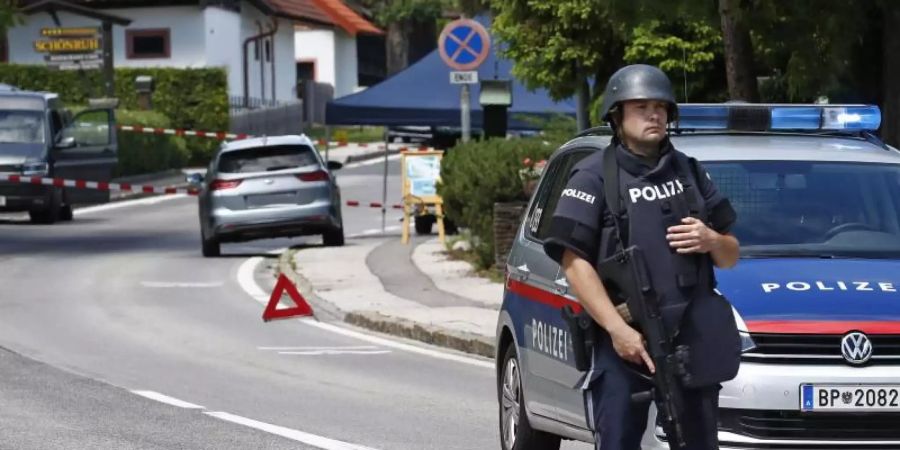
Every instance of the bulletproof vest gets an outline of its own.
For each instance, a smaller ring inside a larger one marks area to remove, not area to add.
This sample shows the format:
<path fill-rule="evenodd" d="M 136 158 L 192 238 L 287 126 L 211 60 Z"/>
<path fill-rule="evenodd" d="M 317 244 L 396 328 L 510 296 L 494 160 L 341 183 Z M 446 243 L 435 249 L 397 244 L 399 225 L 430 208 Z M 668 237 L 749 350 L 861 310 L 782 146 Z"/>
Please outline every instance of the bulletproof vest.
<path fill-rule="evenodd" d="M 714 295 L 714 280 L 710 256 L 697 254 L 678 254 L 666 238 L 668 227 L 681 224 L 682 217 L 694 217 L 706 222 L 707 214 L 699 187 L 694 162 L 684 155 L 670 148 L 662 154 L 655 168 L 634 173 L 626 168 L 634 168 L 637 161 L 624 161 L 626 149 L 614 144 L 604 150 L 603 167 L 609 214 L 617 214 L 618 228 L 613 217 L 604 217 L 604 231 L 601 235 L 600 258 L 605 258 L 626 247 L 633 245 L 640 247 L 646 257 L 654 291 L 659 295 L 661 309 L 667 329 L 674 335 L 680 327 L 682 318 L 692 299 Z M 610 198 L 614 193 L 617 201 Z"/>

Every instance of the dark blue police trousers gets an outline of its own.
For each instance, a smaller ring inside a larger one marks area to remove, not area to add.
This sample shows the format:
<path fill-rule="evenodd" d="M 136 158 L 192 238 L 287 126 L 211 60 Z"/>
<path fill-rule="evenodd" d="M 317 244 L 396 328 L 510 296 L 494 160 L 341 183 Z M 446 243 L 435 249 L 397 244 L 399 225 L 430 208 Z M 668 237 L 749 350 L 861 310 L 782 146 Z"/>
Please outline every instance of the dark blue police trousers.
<path fill-rule="evenodd" d="M 647 426 L 650 402 L 632 403 L 631 394 L 649 389 L 650 384 L 626 367 L 626 363 L 616 354 L 608 338 L 594 348 L 595 368 L 595 378 L 584 392 L 585 402 L 588 419 L 593 426 L 597 450 L 640 450 L 642 438 Z M 706 388 L 684 390 L 685 409 L 682 423 L 686 444 L 685 450 L 718 450 L 717 427 L 719 384 Z"/>

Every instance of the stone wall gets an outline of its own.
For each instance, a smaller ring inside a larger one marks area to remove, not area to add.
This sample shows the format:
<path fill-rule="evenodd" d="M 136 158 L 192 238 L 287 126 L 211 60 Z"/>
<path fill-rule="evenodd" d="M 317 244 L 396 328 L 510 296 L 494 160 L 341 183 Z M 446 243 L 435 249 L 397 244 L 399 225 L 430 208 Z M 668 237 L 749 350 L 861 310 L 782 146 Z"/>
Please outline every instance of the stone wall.
<path fill-rule="evenodd" d="M 510 251 L 523 216 L 527 206 L 526 202 L 510 202 L 508 203 L 494 203 L 493 210 L 493 229 L 495 262 L 496 266 L 501 269 L 505 268 L 507 258 Z"/>

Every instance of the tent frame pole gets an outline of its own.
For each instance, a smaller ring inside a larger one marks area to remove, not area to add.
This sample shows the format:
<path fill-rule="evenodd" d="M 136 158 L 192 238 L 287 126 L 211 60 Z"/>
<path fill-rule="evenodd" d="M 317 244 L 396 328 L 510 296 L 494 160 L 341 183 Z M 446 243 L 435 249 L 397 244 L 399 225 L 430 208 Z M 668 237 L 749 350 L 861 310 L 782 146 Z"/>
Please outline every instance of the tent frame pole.
<path fill-rule="evenodd" d="M 387 198 L 388 172 L 389 137 L 388 139 L 387 127 L 385 127 L 384 136 L 385 145 L 384 149 L 383 172 L 383 184 L 382 207 L 381 212 L 382 214 L 381 229 L 383 235 L 386 230 L 386 220 Z"/>

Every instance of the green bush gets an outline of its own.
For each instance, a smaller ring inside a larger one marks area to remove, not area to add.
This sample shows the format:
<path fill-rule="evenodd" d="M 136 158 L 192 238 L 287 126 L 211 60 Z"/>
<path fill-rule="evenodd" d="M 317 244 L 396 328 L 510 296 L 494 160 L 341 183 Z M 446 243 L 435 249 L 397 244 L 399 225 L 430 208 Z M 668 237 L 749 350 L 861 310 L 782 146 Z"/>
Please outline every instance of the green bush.
<path fill-rule="evenodd" d="M 469 229 L 473 238 L 472 247 L 477 257 L 476 262 L 480 269 L 490 268 L 494 263 L 493 222 L 493 203 L 498 202 L 527 201 L 519 174 L 526 158 L 536 161 L 547 159 L 558 146 L 560 142 L 549 142 L 539 138 L 510 139 L 495 139 L 458 145 L 447 152 L 441 163 L 441 182 L 438 186 L 438 192 L 442 197 L 447 215 L 460 225 Z"/>
<path fill-rule="evenodd" d="M 119 162 L 114 176 L 125 176 L 163 171 L 168 169 L 184 167 L 190 161 L 190 154 L 184 137 L 118 131 L 117 136 L 119 152 Z M 162 113 L 154 111 L 139 111 L 117 110 L 116 113 L 118 122 L 150 127 L 171 127 L 171 121 Z"/>
<path fill-rule="evenodd" d="M 167 117 L 171 127 L 209 131 L 223 131 L 229 128 L 229 110 L 226 72 L 220 68 L 181 69 L 177 68 L 116 68 L 115 73 L 115 92 L 120 101 L 120 108 L 127 110 L 138 110 L 137 93 L 134 87 L 134 79 L 140 75 L 148 75 L 154 78 L 155 90 L 152 96 L 153 110 Z M 102 97 L 104 93 L 102 75 L 99 70 L 72 71 L 49 70 L 46 66 L 28 65 L 0 64 L 0 83 L 10 84 L 22 89 L 54 92 L 59 94 L 62 100 L 69 105 L 86 105 L 89 98 Z M 218 146 L 218 142 L 208 138 L 186 138 L 189 162 L 193 164 L 205 164 Z M 125 125 L 144 125 L 127 121 L 131 116 L 119 117 L 119 123 Z"/>

